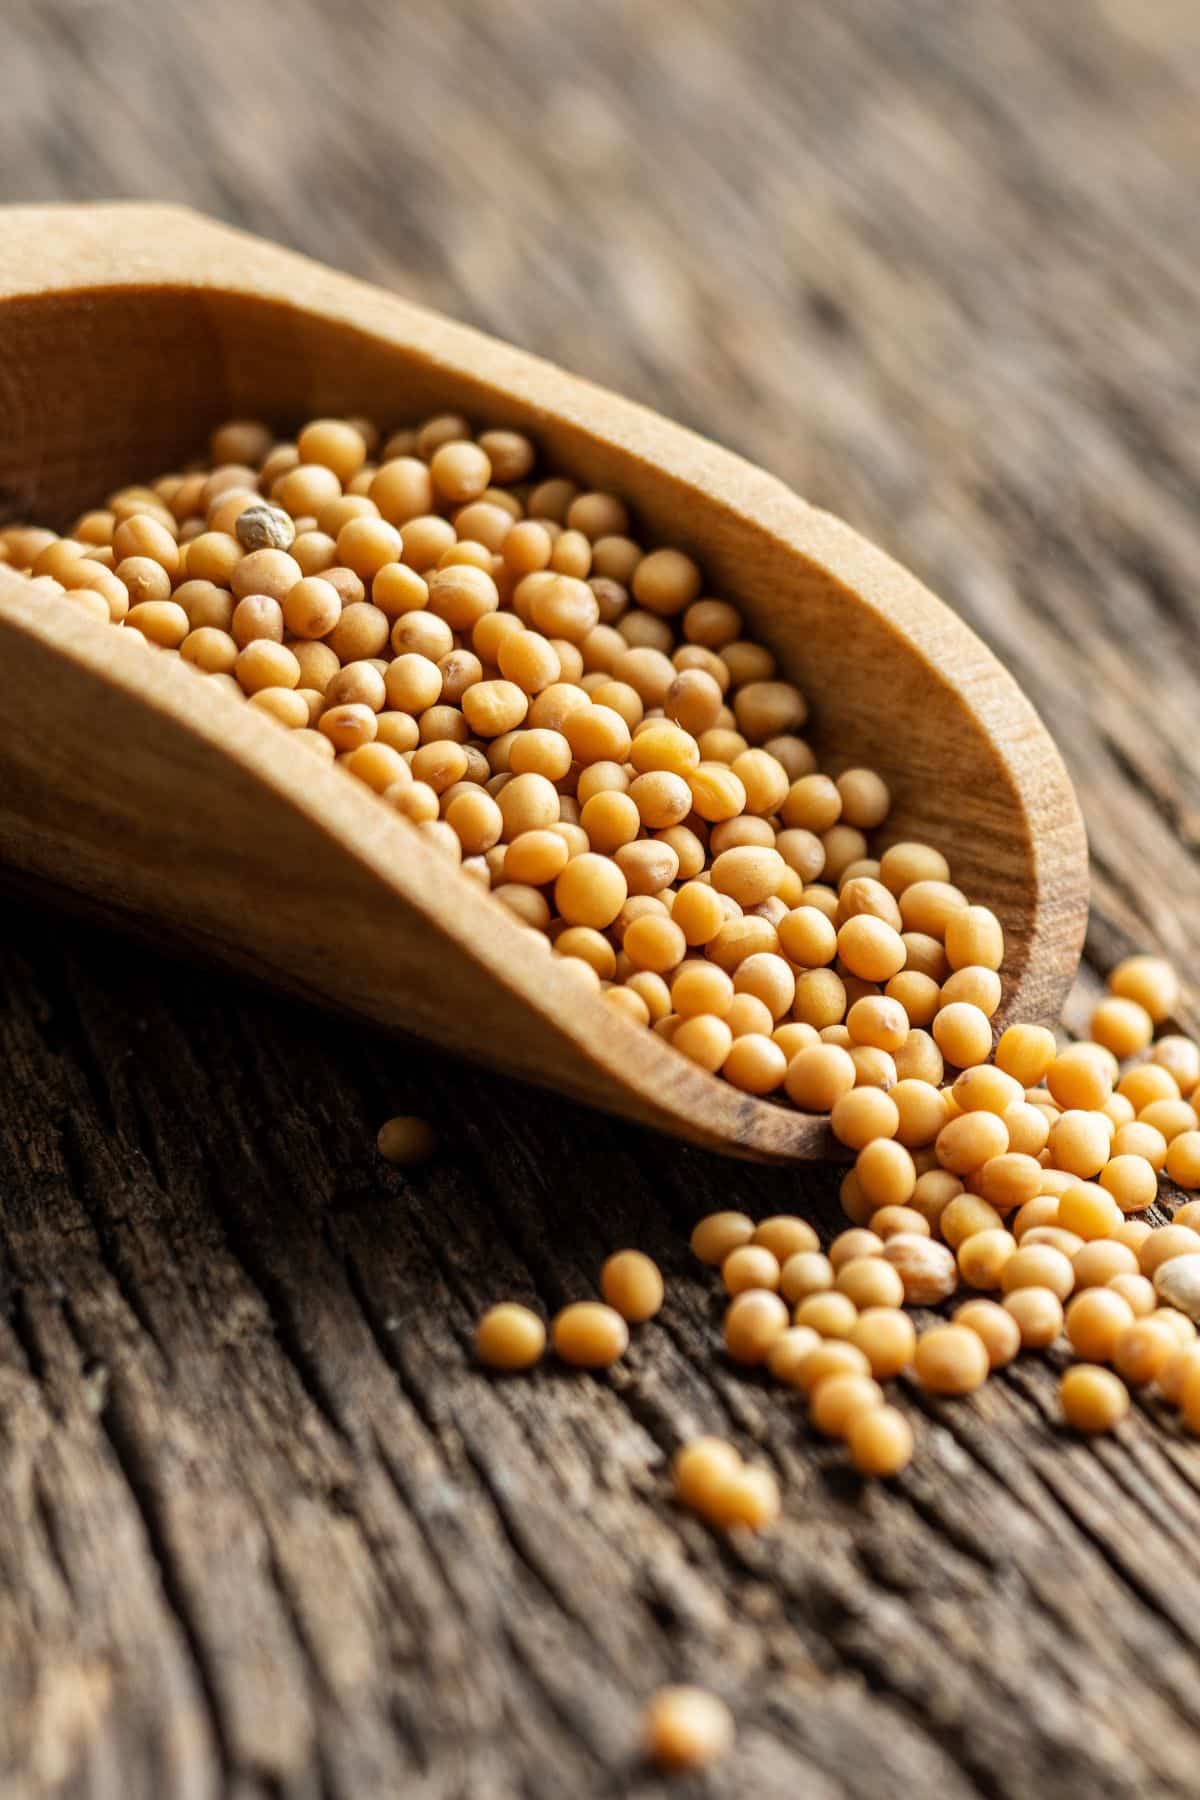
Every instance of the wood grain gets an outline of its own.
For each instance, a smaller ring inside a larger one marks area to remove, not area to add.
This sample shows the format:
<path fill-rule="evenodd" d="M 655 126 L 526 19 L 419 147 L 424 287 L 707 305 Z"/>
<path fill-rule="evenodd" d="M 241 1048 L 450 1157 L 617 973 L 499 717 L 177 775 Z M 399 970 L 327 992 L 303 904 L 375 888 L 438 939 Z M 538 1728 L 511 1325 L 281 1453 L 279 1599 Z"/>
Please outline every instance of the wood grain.
<path fill-rule="evenodd" d="M 975 636 L 900 568 L 828 514 L 816 512 L 755 468 L 661 418 L 504 345 L 181 210 L 126 208 L 0 210 L 0 329 L 12 353 L 17 397 L 0 436 L 0 484 L 23 493 L 26 518 L 62 519 L 151 466 L 178 464 L 225 417 L 293 420 L 374 406 L 386 428 L 443 409 L 532 429 L 554 466 L 630 501 L 640 529 L 681 541 L 777 653 L 782 673 L 818 696 L 810 734 L 832 771 L 860 761 L 884 770 L 894 795 L 887 840 L 927 839 L 951 854 L 955 879 L 1004 923 L 1006 1006 L 1013 1017 L 1057 1018 L 1077 965 L 1086 915 L 1086 846 L 1076 803 L 1056 748 L 1018 688 Z M 329 769 L 312 768 L 265 721 L 234 707 L 182 664 L 146 661 L 141 645 L 0 574 L 0 817 L 2 859 L 187 944 L 394 1029 L 403 1029 L 700 1144 L 770 1158 L 829 1154 L 826 1123 L 735 1092 L 610 1013 L 470 883 L 454 881 L 415 833 Z M 130 391 L 154 396 L 153 408 L 123 405 Z"/>
<path fill-rule="evenodd" d="M 1198 1449 L 1141 1404 L 1117 1441 L 1089 1447 L 1059 1433 L 1050 1368 L 1023 1363 L 971 1402 L 917 1403 L 921 1458 L 895 1490 L 863 1491 L 781 1397 L 720 1364 L 711 1301 L 682 1244 L 704 1205 L 803 1206 L 832 1226 L 827 1177 L 731 1165 L 151 956 L 18 902 L 5 906 L 0 1009 L 0 1794 L 45 1796 L 544 1796 L 666 1793 L 631 1761 L 637 1707 L 656 1681 L 688 1675 L 717 1684 L 739 1711 L 743 1762 L 672 1793 L 1138 1800 L 1195 1791 Z M 1194 369 L 1200 242 L 1192 176 L 1200 137 L 1200 19 L 1189 1 L 1009 0 L 970 10 L 931 0 L 571 6 L 419 9 L 297 6 L 160 6 L 152 33 L 129 0 L 44 0 L 6 13 L 0 69 L 0 191 L 5 199 L 184 198 L 524 344 L 713 434 L 886 545 L 990 641 L 1054 729 L 1082 797 L 1094 854 L 1093 958 L 1156 941 L 1193 967 L 1200 944 L 1200 751 L 1195 726 L 1200 399 Z M 671 1305 L 614 1378 L 491 1383 L 472 1371 L 465 1345 L 477 1307 L 504 1292 L 548 1306 L 590 1291 L 603 1251 L 637 1241 L 669 1270 Z M 719 1544 L 666 1499 L 662 1459 L 701 1425 L 777 1459 L 788 1497 L 772 1542 Z M 450 1150 L 411 1178 L 377 1169 L 370 1134 L 397 1109 L 436 1117 Z"/>

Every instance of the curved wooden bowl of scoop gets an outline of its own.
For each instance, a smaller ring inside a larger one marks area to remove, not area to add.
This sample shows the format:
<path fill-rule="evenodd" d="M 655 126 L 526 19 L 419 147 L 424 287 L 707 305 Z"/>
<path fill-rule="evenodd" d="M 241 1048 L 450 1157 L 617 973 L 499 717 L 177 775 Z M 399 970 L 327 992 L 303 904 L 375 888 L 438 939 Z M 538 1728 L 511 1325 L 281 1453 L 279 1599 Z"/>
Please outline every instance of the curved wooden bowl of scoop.
<path fill-rule="evenodd" d="M 396 424 L 450 406 L 482 422 L 528 427 L 554 463 L 631 501 L 646 539 L 682 542 L 702 560 L 712 592 L 729 593 L 813 703 L 815 743 L 833 767 L 864 761 L 885 771 L 896 793 L 888 839 L 919 836 L 945 848 L 960 884 L 999 913 L 1007 930 L 1006 1011 L 1014 1017 L 1054 1017 L 1077 964 L 1086 914 L 1086 847 L 1076 801 L 1056 750 L 1029 703 L 982 643 L 910 575 L 844 525 L 721 448 L 533 357 L 285 251 L 175 208 L 132 206 L 0 210 L 0 519 L 66 523 L 115 486 L 183 463 L 222 417 L 255 415 L 286 425 L 329 411 L 361 411 Z M 286 734 L 173 659 L 10 577 L 0 580 L 0 859 L 101 909 L 116 922 L 161 935 L 280 986 L 713 1148 L 763 1158 L 812 1158 L 830 1148 L 825 1122 L 736 1093 L 591 996 L 486 894 L 452 872 L 410 827 L 340 771 L 289 746 Z"/>

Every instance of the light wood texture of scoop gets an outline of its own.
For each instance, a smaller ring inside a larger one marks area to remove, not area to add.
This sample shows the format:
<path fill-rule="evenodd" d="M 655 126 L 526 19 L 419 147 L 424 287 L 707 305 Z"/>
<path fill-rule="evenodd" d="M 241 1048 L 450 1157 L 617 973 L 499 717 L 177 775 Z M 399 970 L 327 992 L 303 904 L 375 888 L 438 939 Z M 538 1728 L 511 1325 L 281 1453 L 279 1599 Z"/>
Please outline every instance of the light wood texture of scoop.
<path fill-rule="evenodd" d="M 451 406 L 482 422 L 527 428 L 557 465 L 632 502 L 646 537 L 682 543 L 703 562 L 712 592 L 729 595 L 811 700 L 817 749 L 835 767 L 862 760 L 887 775 L 896 797 L 887 837 L 922 836 L 945 850 L 960 885 L 999 914 L 1007 931 L 1006 1014 L 1054 1018 L 1076 967 L 1086 917 L 1086 843 L 1074 795 L 1056 750 L 1030 704 L 980 640 L 896 562 L 747 462 L 646 410 L 519 351 L 293 254 L 176 208 L 125 205 L 0 211 L 0 485 L 7 513 L 60 524 L 118 484 L 186 461 L 222 417 L 258 415 L 284 426 L 326 411 L 364 411 L 387 425 Z M 117 923 L 156 934 L 281 986 L 713 1148 L 764 1158 L 814 1157 L 830 1148 L 825 1122 L 734 1092 L 586 994 L 556 959 L 529 947 L 528 934 L 358 784 L 294 751 L 283 732 L 178 663 L 0 570 L 0 860 L 104 910 Z"/>

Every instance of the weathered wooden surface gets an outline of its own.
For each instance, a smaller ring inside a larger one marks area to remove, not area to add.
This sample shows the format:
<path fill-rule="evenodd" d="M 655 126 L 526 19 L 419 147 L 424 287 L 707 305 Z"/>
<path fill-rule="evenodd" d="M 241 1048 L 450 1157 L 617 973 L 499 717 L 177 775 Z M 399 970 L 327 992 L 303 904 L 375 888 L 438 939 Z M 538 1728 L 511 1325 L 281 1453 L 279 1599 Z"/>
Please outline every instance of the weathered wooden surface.
<path fill-rule="evenodd" d="M 920 1459 L 895 1488 L 865 1490 L 804 1430 L 796 1407 L 714 1356 L 715 1303 L 685 1255 L 686 1228 L 713 1201 L 764 1212 L 799 1203 L 832 1224 L 828 1179 L 726 1165 L 163 961 L 18 901 L 0 909 L 0 1796 L 304 1797 L 654 1795 L 633 1756 L 636 1709 L 659 1680 L 692 1675 L 726 1691 L 741 1717 L 741 1762 L 694 1789 L 727 1796 L 1150 1796 L 1194 1794 L 1200 1638 L 1200 1448 L 1147 1407 L 1111 1442 L 1089 1448 L 1058 1432 L 1050 1369 L 1025 1362 L 971 1403 L 917 1403 Z M 1040 703 L 1079 780 L 1097 859 L 1094 954 L 1154 938 L 1184 958 L 1200 949 L 1197 591 L 1200 17 L 1190 0 L 953 6 L 931 0 L 472 7 L 161 6 L 45 0 L 8 10 L 0 27 L 0 199 L 174 194 L 480 322 L 721 436 L 882 540 L 985 632 Z M 632 1240 L 662 1257 L 671 1303 L 613 1378 L 483 1379 L 466 1354 L 472 1317 L 502 1292 L 552 1306 L 589 1291 L 602 1253 Z M 683 1434 L 706 1425 L 761 1446 L 786 1478 L 786 1520 L 767 1540 L 721 1544 L 666 1499 L 662 1462 Z M 437 1118 L 448 1153 L 410 1179 L 380 1169 L 370 1145 L 379 1118 L 401 1108 Z"/>

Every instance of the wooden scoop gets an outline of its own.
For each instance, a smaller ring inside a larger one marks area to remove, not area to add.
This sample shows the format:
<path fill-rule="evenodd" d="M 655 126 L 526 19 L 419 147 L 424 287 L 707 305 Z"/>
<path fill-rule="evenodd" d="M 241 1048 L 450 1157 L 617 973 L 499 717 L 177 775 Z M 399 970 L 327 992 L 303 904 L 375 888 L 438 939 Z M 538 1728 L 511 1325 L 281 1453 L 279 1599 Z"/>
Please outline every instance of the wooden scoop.
<path fill-rule="evenodd" d="M 709 442 L 537 359 L 295 255 L 173 207 L 119 206 L 0 209 L 0 520 L 66 524 L 116 486 L 183 464 L 224 417 L 257 416 L 288 426 L 320 413 L 363 412 L 389 425 L 452 407 L 483 423 L 528 428 L 554 464 L 633 503 L 643 537 L 686 545 L 811 700 L 816 747 L 834 768 L 862 761 L 884 772 L 896 795 L 887 838 L 922 837 L 943 848 L 966 892 L 997 910 L 1007 931 L 1006 1010 L 1012 1017 L 1055 1017 L 1076 967 L 1086 914 L 1086 844 L 1073 792 L 1054 746 L 1029 703 L 980 641 L 903 569 L 834 518 L 807 505 L 772 478 Z M 0 860 L 120 923 L 389 1028 L 407 1032 L 703 1145 L 747 1156 L 802 1159 L 828 1152 L 827 1124 L 779 1104 L 745 1097 L 616 1014 L 364 787 L 290 745 L 285 731 L 172 659 L 0 569 Z"/>

